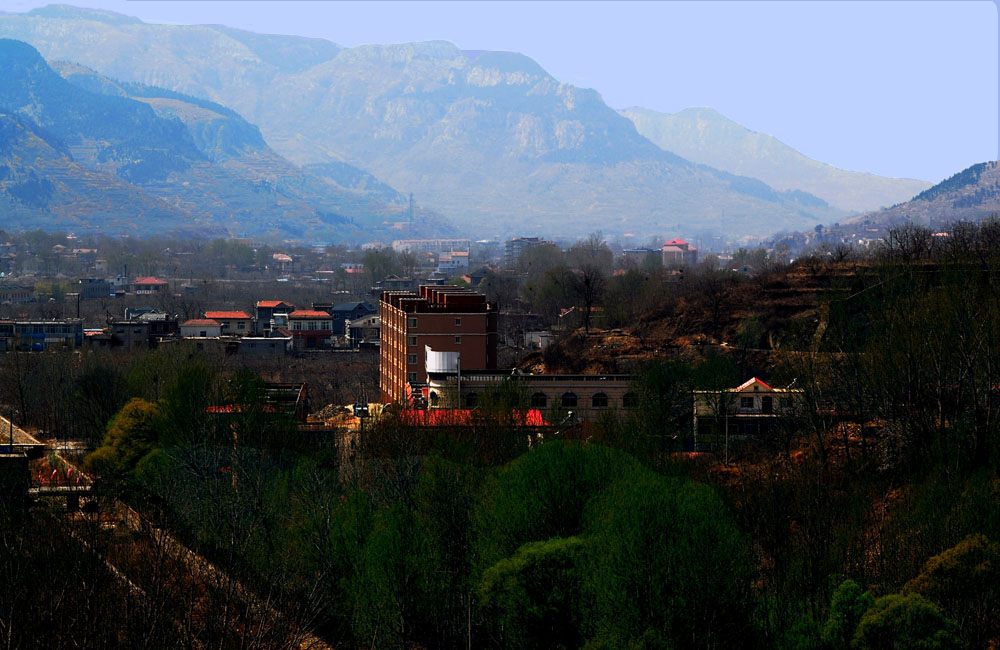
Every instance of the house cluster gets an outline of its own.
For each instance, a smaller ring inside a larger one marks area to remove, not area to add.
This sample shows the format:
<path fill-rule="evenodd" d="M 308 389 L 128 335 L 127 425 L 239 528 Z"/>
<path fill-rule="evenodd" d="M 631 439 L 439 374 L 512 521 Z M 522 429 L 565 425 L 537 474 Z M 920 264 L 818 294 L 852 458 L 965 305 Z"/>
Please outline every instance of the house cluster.
<path fill-rule="evenodd" d="M 236 343 L 242 348 L 253 350 L 257 354 L 283 354 L 287 352 L 341 348 L 359 348 L 378 345 L 380 323 L 373 305 L 365 300 L 335 304 L 314 302 L 310 308 L 297 307 L 290 302 L 278 300 L 265 300 L 256 302 L 254 315 L 241 311 L 207 311 L 199 318 L 190 319 L 178 325 L 181 338 L 198 339 L 203 345 L 210 341 L 224 341 L 228 344 Z"/>
<path fill-rule="evenodd" d="M 240 310 L 207 310 L 197 317 L 181 321 L 176 316 L 151 307 L 127 308 L 122 318 L 109 318 L 104 328 L 82 330 L 83 345 L 93 348 L 149 348 L 184 340 L 192 341 L 198 350 L 216 350 L 226 354 L 253 357 L 276 357 L 299 351 L 376 347 L 379 342 L 380 320 L 373 305 L 365 301 L 341 303 L 313 303 L 311 308 L 298 308 L 290 302 L 278 300 L 257 301 L 253 314 Z"/>
<path fill-rule="evenodd" d="M 661 266 L 668 269 L 679 269 L 697 264 L 698 258 L 698 249 L 683 239 L 675 238 L 664 243 L 660 249 L 648 248 L 640 248 L 624 249 L 623 253 L 626 263 L 639 267 L 652 265 Z"/>

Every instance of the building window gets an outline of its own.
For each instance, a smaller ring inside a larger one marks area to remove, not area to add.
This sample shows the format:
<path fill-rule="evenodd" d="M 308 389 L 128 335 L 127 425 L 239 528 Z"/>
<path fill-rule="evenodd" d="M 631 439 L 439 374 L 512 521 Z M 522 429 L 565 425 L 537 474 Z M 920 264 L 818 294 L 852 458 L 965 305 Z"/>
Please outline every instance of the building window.
<path fill-rule="evenodd" d="M 200 331 L 200 336 L 204 338 L 205 337 L 207 337 L 207 331 Z"/>
<path fill-rule="evenodd" d="M 241 321 L 241 322 L 238 323 L 237 328 L 241 330 L 245 329 L 245 323 Z"/>
<path fill-rule="evenodd" d="M 791 398 L 783 397 L 779 399 L 779 407 L 782 409 L 790 409 L 792 405 L 792 401 Z"/>
<path fill-rule="evenodd" d="M 407 325 L 411 328 L 416 328 L 418 324 L 418 319 L 416 318 L 410 318 L 409 321 L 409 325 Z"/>
<path fill-rule="evenodd" d="M 541 392 L 536 392 L 531 397 L 531 406 L 534 408 L 547 408 L 547 398 L 546 394 Z"/>
<path fill-rule="evenodd" d="M 628 392 L 623 395 L 622 402 L 622 406 L 627 409 L 632 408 L 636 408 L 639 406 L 639 402 L 638 395 L 632 392 Z"/>
<path fill-rule="evenodd" d="M 417 344 L 417 337 L 415 336 L 410 336 L 408 337 L 407 338 L 407 345 L 414 346 L 418 345 Z"/>
<path fill-rule="evenodd" d="M 455 320 L 455 326 L 461 326 L 462 324 L 462 318 L 460 317 L 456 317 Z"/>
<path fill-rule="evenodd" d="M 410 364 L 415 364 L 418 362 L 417 359 L 417 355 L 415 354 L 410 354 L 408 355 L 407 356 L 407 363 Z"/>
<path fill-rule="evenodd" d="M 565 408 L 576 407 L 578 403 L 578 399 L 576 394 L 571 392 L 566 392 L 561 397 L 561 406 Z"/>
<path fill-rule="evenodd" d="M 476 393 L 468 393 L 465 397 L 465 404 L 466 408 L 473 408 L 477 405 L 478 397 Z"/>
<path fill-rule="evenodd" d="M 740 408 L 745 409 L 752 409 L 754 406 L 754 397 L 740 397 Z"/>
<path fill-rule="evenodd" d="M 407 374 L 407 381 L 415 383 L 417 380 L 417 373 L 415 372 L 410 372 L 408 373 Z"/>
<path fill-rule="evenodd" d="M 461 336 L 455 336 L 455 344 L 461 344 Z"/>
<path fill-rule="evenodd" d="M 597 393 L 592 396 L 592 408 L 606 408 L 608 405 L 608 396 L 604 393 Z"/>

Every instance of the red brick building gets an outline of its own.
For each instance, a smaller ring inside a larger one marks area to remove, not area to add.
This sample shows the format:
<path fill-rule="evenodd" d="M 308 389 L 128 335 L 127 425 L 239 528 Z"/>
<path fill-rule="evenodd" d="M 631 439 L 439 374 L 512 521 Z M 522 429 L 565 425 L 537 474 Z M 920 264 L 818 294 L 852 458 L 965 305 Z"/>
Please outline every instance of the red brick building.
<path fill-rule="evenodd" d="M 419 286 L 418 291 L 387 291 L 382 293 L 380 303 L 381 330 L 380 349 L 380 377 L 381 397 L 382 403 L 405 402 L 410 394 L 420 394 L 420 387 L 427 382 L 425 363 L 425 345 L 437 352 L 459 352 L 462 371 L 469 369 L 495 369 L 497 365 L 497 310 L 495 305 L 487 302 L 483 294 L 464 288 L 453 286 L 425 286 Z"/>

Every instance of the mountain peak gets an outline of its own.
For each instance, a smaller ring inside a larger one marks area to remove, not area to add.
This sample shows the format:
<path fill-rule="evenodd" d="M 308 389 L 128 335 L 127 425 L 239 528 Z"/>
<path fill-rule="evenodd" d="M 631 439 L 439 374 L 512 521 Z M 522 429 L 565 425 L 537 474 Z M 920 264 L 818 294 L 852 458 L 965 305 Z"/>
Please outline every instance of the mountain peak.
<path fill-rule="evenodd" d="M 542 77 L 550 76 L 538 63 L 531 58 L 520 53 L 501 51 L 473 51 L 475 56 L 470 56 L 468 51 L 463 51 L 472 66 L 476 67 L 497 69 L 502 73 L 510 73 L 521 72 Z"/>
<path fill-rule="evenodd" d="M 46 18 L 61 19 L 87 20 L 115 25 L 130 24 L 143 24 L 140 19 L 110 11 L 85 8 L 59 4 L 53 4 L 31 10 L 26 15 Z"/>
<path fill-rule="evenodd" d="M 731 122 L 733 121 L 715 109 L 710 107 L 689 107 L 680 111 L 675 115 L 687 117 L 692 117 L 705 120 Z"/>

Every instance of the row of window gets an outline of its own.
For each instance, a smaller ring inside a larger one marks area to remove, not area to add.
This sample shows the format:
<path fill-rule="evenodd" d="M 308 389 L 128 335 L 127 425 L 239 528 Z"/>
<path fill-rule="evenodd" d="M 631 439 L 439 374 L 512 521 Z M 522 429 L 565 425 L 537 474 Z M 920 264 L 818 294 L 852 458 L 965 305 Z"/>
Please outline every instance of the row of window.
<path fill-rule="evenodd" d="M 418 318 L 412 317 L 408 319 L 408 327 L 411 329 L 416 329 L 418 326 Z M 454 326 L 462 326 L 462 317 L 455 317 L 454 322 Z"/>
<path fill-rule="evenodd" d="M 557 404 L 562 408 L 576 408 L 580 406 L 579 396 L 572 392 L 567 392 L 559 396 Z M 602 392 L 592 394 L 590 401 L 590 408 L 607 408 L 610 403 L 608 395 Z M 549 404 L 549 396 L 541 392 L 537 392 L 531 395 L 530 402 L 531 408 L 547 408 Z M 623 395 L 622 402 L 622 408 L 634 408 L 638 406 L 638 396 L 631 392 Z M 464 403 L 466 408 L 474 408 L 478 402 L 478 394 L 471 392 L 464 395 Z M 432 407 L 438 405 L 439 397 L 436 392 L 431 392 L 430 397 Z"/>
<path fill-rule="evenodd" d="M 73 334 L 77 328 L 66 325 L 33 325 L 29 326 L 21 325 L 15 325 L 14 330 L 15 334 L 26 334 L 30 333 L 39 334 Z"/>
<path fill-rule="evenodd" d="M 331 330 L 332 326 L 330 321 L 304 321 L 306 322 L 298 321 L 292 321 L 292 329 L 296 331 L 320 331 Z"/>
<path fill-rule="evenodd" d="M 755 398 L 751 396 L 740 398 L 740 409 L 751 409 L 755 408 Z M 765 396 L 761 398 L 761 403 L 760 408 L 765 411 L 769 411 L 773 406 L 773 397 Z M 791 408 L 792 404 L 791 398 L 785 397 L 780 397 L 778 404 L 779 408 L 784 409 Z"/>
<path fill-rule="evenodd" d="M 578 396 L 572 392 L 567 392 L 558 397 L 558 406 L 565 408 L 577 407 L 580 405 Z M 609 398 L 607 394 L 599 391 L 591 396 L 590 403 L 590 408 L 607 408 L 609 405 Z M 549 404 L 549 398 L 544 392 L 536 392 L 531 397 L 531 404 L 532 408 L 546 408 Z M 638 406 L 638 396 L 634 393 L 629 392 L 623 395 L 622 404 L 623 408 L 633 408 Z"/>

